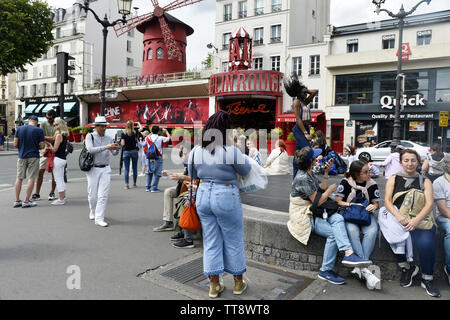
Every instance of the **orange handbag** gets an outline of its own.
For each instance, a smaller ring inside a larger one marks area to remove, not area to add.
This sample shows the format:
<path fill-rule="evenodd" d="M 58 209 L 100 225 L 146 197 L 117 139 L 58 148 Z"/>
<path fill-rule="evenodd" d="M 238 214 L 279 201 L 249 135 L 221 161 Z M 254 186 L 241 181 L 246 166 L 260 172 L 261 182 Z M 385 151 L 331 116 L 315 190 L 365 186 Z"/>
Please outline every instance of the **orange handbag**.
<path fill-rule="evenodd" d="M 190 193 L 189 201 L 187 202 L 185 207 L 182 212 L 179 222 L 179 226 L 183 229 L 193 231 L 199 230 L 201 228 L 201 224 L 198 215 L 196 211 L 196 202 L 192 200 L 192 193 L 194 181 L 193 176 L 193 165 L 194 157 L 192 157 L 191 178 L 191 185 L 189 189 Z"/>

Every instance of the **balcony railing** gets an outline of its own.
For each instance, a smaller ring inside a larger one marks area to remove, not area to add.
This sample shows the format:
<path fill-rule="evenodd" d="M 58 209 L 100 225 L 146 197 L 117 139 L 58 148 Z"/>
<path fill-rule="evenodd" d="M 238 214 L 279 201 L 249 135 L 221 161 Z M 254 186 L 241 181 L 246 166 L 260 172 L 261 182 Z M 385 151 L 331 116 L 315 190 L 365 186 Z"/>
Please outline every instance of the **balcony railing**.
<path fill-rule="evenodd" d="M 264 40 L 262 39 L 257 39 L 253 40 L 253 45 L 255 46 L 262 45 L 264 44 Z"/>
<path fill-rule="evenodd" d="M 255 8 L 255 15 L 260 15 L 264 14 L 264 8 L 262 7 L 260 8 Z"/>
<path fill-rule="evenodd" d="M 281 41 L 281 37 L 272 37 L 271 39 L 271 43 L 280 43 Z"/>
<path fill-rule="evenodd" d="M 222 46 L 222 50 L 228 50 L 229 48 L 229 44 L 223 44 Z"/>
<path fill-rule="evenodd" d="M 280 4 L 274 4 L 276 5 L 272 5 L 272 12 L 277 12 L 282 10 L 282 5 Z"/>
<path fill-rule="evenodd" d="M 232 20 L 232 14 L 231 13 L 229 14 L 224 14 L 224 21 L 228 21 Z"/>
<path fill-rule="evenodd" d="M 246 18 L 247 16 L 247 11 L 240 11 L 239 14 L 239 18 Z"/>

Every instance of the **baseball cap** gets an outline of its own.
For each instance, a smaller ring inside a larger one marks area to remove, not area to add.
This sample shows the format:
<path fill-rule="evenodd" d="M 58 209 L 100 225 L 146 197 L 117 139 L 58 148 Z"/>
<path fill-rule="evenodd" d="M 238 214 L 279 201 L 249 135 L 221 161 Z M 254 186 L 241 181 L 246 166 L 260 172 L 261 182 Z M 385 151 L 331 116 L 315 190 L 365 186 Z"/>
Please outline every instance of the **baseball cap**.
<path fill-rule="evenodd" d="M 35 121 L 38 122 L 38 117 L 34 115 L 32 115 L 28 118 L 29 122 L 31 119 L 31 121 Z"/>

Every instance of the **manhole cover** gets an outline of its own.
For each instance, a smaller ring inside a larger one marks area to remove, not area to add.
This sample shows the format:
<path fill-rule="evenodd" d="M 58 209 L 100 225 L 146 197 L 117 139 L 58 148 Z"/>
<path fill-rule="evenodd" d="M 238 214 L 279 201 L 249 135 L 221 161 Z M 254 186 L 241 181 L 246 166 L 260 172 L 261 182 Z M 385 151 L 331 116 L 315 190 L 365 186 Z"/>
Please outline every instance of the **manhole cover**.
<path fill-rule="evenodd" d="M 227 273 L 224 274 L 222 280 L 225 285 L 226 289 L 220 298 L 235 300 L 289 300 L 294 298 L 304 290 L 314 280 L 296 274 L 276 269 L 269 266 L 263 265 L 249 261 L 247 261 L 247 271 L 244 276 L 249 286 L 248 292 L 241 296 L 232 295 L 232 290 L 234 285 L 233 276 Z M 209 279 L 203 273 L 203 258 L 198 258 L 191 261 L 168 270 L 159 275 L 190 287 L 192 289 L 200 290 L 206 294 L 209 289 Z"/>

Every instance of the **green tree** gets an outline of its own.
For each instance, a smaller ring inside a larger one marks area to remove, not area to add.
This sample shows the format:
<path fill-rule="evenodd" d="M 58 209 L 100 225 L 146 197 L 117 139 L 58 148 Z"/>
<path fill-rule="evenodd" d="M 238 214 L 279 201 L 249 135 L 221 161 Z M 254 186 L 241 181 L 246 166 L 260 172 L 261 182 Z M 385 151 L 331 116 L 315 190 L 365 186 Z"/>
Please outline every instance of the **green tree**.
<path fill-rule="evenodd" d="M 24 66 L 35 61 L 50 49 L 54 38 L 52 34 L 53 22 L 50 16 L 51 12 L 48 4 L 40 0 L 0 0 L 0 74 L 3 75 L 20 71 L 24 71 Z"/>
<path fill-rule="evenodd" d="M 208 69 L 212 67 L 212 53 L 208 53 L 208 54 L 207 58 L 203 61 L 202 60 L 202 64 L 206 70 L 207 69 Z"/>

